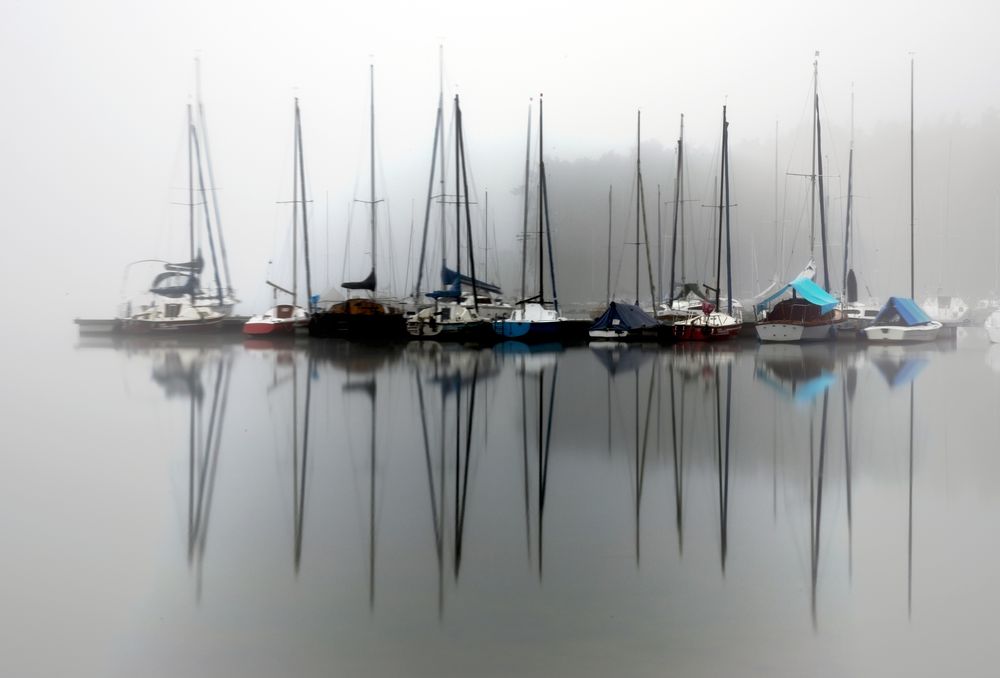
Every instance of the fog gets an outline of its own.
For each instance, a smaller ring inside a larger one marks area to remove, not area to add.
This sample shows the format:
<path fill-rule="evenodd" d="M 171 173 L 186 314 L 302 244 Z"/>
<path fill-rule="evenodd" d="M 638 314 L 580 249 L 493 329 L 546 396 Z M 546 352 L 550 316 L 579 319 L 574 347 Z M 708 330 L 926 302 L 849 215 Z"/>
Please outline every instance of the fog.
<path fill-rule="evenodd" d="M 516 293 L 528 100 L 545 93 L 545 156 L 561 298 L 585 303 L 605 297 L 607 187 L 614 189 L 612 267 L 616 269 L 635 214 L 628 201 L 634 175 L 635 113 L 641 108 L 646 205 L 651 231 L 656 229 L 656 187 L 671 201 L 679 114 L 685 114 L 688 156 L 688 221 L 692 242 L 705 237 L 717 168 L 722 104 L 729 106 L 736 293 L 749 297 L 775 274 L 795 273 L 808 259 L 808 182 L 791 173 L 809 173 L 811 72 L 817 50 L 830 207 L 832 278 L 841 276 L 843 213 L 854 92 L 856 263 L 864 297 L 908 292 L 909 68 L 915 58 L 917 296 L 941 290 L 974 299 L 996 288 L 998 186 L 990 171 L 1000 137 L 992 29 L 1000 12 L 993 3 L 849 2 L 830 9 L 796 2 L 668 4 L 624 2 L 599 7 L 574 3 L 405 3 L 10 2 L 0 7 L 0 82 L 3 86 L 0 178 L 5 186 L 0 241 L 5 300 L 30 289 L 55 323 L 77 316 L 110 316 L 120 300 L 125 264 L 146 257 L 182 259 L 185 255 L 186 191 L 185 107 L 195 91 L 195 56 L 201 60 L 202 91 L 233 280 L 248 314 L 270 299 L 264 281 L 286 257 L 291 181 L 293 98 L 301 98 L 316 288 L 343 281 L 348 221 L 352 230 L 347 277 L 365 274 L 365 205 L 368 189 L 368 66 L 374 63 L 380 238 L 393 244 L 395 294 L 403 292 L 412 223 L 421 228 L 439 83 L 439 46 L 443 46 L 444 99 L 460 95 L 480 228 L 487 190 L 505 289 Z M 618 295 L 633 296 L 630 252 L 616 274 Z M 669 210 L 662 205 L 664 234 L 669 233 Z"/>

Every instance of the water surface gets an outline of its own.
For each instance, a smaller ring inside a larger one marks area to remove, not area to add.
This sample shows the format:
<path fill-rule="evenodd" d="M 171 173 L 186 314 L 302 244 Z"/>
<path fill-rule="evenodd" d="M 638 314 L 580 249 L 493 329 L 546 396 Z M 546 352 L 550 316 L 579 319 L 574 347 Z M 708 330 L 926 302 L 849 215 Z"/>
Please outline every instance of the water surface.
<path fill-rule="evenodd" d="M 994 675 L 1000 656 L 994 636 L 1000 549 L 997 435 L 1000 424 L 1000 357 L 978 329 L 949 344 L 908 349 L 856 346 L 759 346 L 754 343 L 671 349 L 607 346 L 476 351 L 428 344 L 377 350 L 338 342 L 48 340 L 8 353 L 2 387 L 5 452 L 0 484 L 5 555 L 0 568 L 0 671 L 3 675 L 220 676 L 608 676 Z"/>

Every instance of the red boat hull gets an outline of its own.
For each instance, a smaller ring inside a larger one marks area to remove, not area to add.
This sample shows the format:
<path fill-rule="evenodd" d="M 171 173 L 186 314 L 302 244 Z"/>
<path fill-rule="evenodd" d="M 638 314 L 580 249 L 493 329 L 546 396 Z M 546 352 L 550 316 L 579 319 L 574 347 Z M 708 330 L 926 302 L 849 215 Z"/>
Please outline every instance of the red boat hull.
<path fill-rule="evenodd" d="M 304 328 L 308 326 L 306 322 L 301 322 L 295 321 L 275 323 L 276 322 L 252 322 L 248 321 L 243 328 L 243 333 L 247 335 L 260 336 L 270 336 L 291 334 L 295 333 L 296 327 L 300 325 Z"/>
<path fill-rule="evenodd" d="M 737 337 L 741 333 L 742 325 L 711 326 L 683 324 L 684 325 L 674 325 L 674 336 L 677 341 L 718 341 L 730 339 Z"/>

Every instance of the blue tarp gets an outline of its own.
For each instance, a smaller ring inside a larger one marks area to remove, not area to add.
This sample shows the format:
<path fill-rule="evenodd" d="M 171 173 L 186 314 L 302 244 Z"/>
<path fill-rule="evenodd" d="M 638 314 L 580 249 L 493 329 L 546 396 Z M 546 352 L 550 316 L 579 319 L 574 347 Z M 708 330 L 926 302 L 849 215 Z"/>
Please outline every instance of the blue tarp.
<path fill-rule="evenodd" d="M 625 331 L 658 326 L 659 324 L 656 320 L 636 305 L 612 301 L 606 311 L 591 325 L 590 330 L 602 330 L 609 329 Z"/>
<path fill-rule="evenodd" d="M 872 325 L 889 324 L 901 324 L 909 327 L 931 323 L 931 318 L 912 299 L 901 297 L 890 297 L 888 301 L 880 311 Z"/>
<path fill-rule="evenodd" d="M 807 278 L 800 277 L 792 281 L 764 300 L 754 306 L 755 312 L 759 313 L 771 302 L 780 297 L 790 290 L 794 290 L 799 296 L 808 302 L 819 307 L 822 313 L 828 313 L 837 306 L 837 299 L 811 280 Z"/>

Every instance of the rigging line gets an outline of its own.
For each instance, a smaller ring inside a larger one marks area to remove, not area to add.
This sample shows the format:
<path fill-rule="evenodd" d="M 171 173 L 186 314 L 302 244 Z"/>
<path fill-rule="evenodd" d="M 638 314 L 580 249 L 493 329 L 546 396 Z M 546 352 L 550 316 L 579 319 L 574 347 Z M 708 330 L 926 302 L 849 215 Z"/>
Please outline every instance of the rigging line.
<path fill-rule="evenodd" d="M 203 103 L 201 99 L 200 80 L 200 61 L 196 57 L 197 93 L 197 103 L 199 122 L 201 127 L 212 205 L 214 209 L 215 221 L 219 242 L 227 292 L 232 292 L 232 285 L 221 220 L 221 214 L 219 205 L 215 180 L 208 139 L 208 130 Z"/>
<path fill-rule="evenodd" d="M 202 202 L 204 206 L 205 224 L 206 231 L 209 243 L 213 267 L 213 273 L 216 284 L 216 288 L 219 304 L 223 303 L 223 293 L 212 230 L 203 176 L 200 152 L 200 146 L 196 128 L 192 124 L 191 132 L 196 158 L 199 189 L 202 196 Z"/>
<path fill-rule="evenodd" d="M 414 209 L 414 201 L 411 197 L 411 213 L 409 233 L 406 252 L 406 265 L 403 288 L 404 291 L 409 289 L 409 285 L 411 269 L 411 265 L 413 258 L 413 243 L 415 226 Z M 416 305 L 416 294 L 414 294 L 414 302 Z"/>

